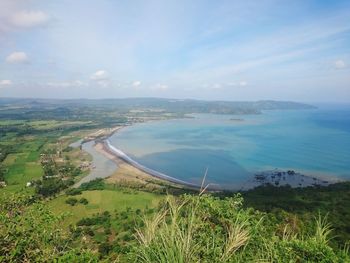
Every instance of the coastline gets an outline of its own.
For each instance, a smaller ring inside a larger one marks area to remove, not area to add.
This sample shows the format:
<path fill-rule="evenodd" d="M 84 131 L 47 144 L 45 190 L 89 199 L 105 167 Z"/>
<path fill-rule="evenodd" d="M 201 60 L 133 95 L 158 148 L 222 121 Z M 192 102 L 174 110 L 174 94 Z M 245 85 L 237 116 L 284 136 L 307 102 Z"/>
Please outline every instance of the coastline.
<path fill-rule="evenodd" d="M 108 183 L 121 183 L 126 184 L 130 183 L 145 184 L 151 185 L 155 187 L 160 187 L 160 185 L 167 185 L 179 188 L 186 188 L 194 190 L 199 190 L 201 186 L 180 180 L 166 175 L 139 164 L 120 150 L 111 145 L 108 139 L 114 134 L 122 129 L 132 126 L 132 124 L 128 125 L 118 126 L 111 128 L 101 129 L 70 145 L 73 147 L 79 147 L 82 149 L 84 144 L 91 143 L 95 143 L 91 148 L 99 154 L 116 164 L 116 167 L 112 173 L 107 173 L 106 175 L 95 177 L 89 179 L 89 174 L 74 184 L 74 187 L 79 187 L 81 184 L 86 183 L 93 179 L 100 178 L 106 179 Z M 155 121 L 154 119 L 149 121 Z"/>
<path fill-rule="evenodd" d="M 174 178 L 162 173 L 149 168 L 140 164 L 125 154 L 125 153 L 111 145 L 108 139 L 98 142 L 96 145 L 101 153 L 120 164 L 121 163 L 125 163 L 129 165 L 154 179 L 155 178 L 159 180 L 174 184 L 196 189 L 200 189 L 201 186 L 199 185 L 188 182 Z"/>
<path fill-rule="evenodd" d="M 200 185 L 195 184 L 178 179 L 172 177 L 149 168 L 140 164 L 128 156 L 120 150 L 111 145 L 108 139 L 117 132 L 133 125 L 133 123 L 128 125 L 118 126 L 111 128 L 101 129 L 87 136 L 79 141 L 79 148 L 84 144 L 94 141 L 94 150 L 103 156 L 116 163 L 117 167 L 114 173 L 101 177 L 107 180 L 108 182 L 113 183 L 121 182 L 126 183 L 128 182 L 154 184 L 159 183 L 181 188 L 186 188 L 194 190 L 202 189 Z M 86 176 L 73 185 L 77 188 L 80 184 L 85 183 Z M 207 187 L 207 190 L 212 191 L 222 190 L 211 187 Z M 141 123 L 147 122 L 162 121 L 162 119 L 156 120 L 151 119 Z M 179 119 L 178 117 L 173 119 Z"/>
<path fill-rule="evenodd" d="M 113 178 L 111 179 L 106 179 L 112 182 L 125 181 L 125 182 L 129 180 L 140 183 L 149 180 L 159 180 L 159 182 L 195 189 L 199 189 L 200 185 L 184 181 L 167 175 L 147 167 L 139 163 L 131 158 L 121 150 L 115 147 L 110 143 L 109 138 L 114 134 L 125 128 L 133 126 L 133 124 L 129 124 L 112 128 L 100 129 L 97 134 L 97 136 L 92 136 L 95 134 L 90 134 L 82 143 L 87 142 L 87 138 L 95 143 L 94 150 L 117 164 L 117 168 L 113 174 L 103 178 Z M 268 185 L 284 186 L 288 185 L 294 188 L 313 186 L 324 186 L 341 181 L 326 176 L 320 177 L 311 173 L 301 171 L 297 169 L 294 172 L 293 168 L 273 168 L 266 167 L 266 169 L 251 172 L 251 177 L 247 177 L 245 181 L 237 185 L 226 185 L 226 188 L 221 185 L 211 184 L 208 190 L 217 191 L 244 191 L 252 189 L 259 186 Z M 145 122 L 162 121 L 161 120 L 151 120 Z M 123 171 L 119 171 L 121 165 L 123 167 Z M 134 177 L 133 173 L 137 174 Z"/>

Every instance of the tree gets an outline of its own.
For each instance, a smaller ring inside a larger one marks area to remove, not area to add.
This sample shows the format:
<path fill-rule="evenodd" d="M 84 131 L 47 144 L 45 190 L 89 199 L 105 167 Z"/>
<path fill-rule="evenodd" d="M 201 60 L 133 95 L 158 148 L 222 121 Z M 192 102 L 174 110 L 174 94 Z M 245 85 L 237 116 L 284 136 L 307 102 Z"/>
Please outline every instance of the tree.
<path fill-rule="evenodd" d="M 71 198 L 73 197 L 69 198 L 64 202 L 71 205 L 72 206 L 73 206 L 79 201 L 75 198 Z"/>

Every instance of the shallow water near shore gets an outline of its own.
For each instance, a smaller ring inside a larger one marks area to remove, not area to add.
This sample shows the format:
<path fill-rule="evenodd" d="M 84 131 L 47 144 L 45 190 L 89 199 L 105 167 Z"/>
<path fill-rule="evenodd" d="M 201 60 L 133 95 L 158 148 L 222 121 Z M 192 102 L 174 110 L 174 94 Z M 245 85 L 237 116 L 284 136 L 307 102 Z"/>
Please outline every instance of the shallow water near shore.
<path fill-rule="evenodd" d="M 335 108 L 331 107 L 322 107 L 316 110 L 276 111 L 267 111 L 259 115 L 221 115 L 201 114 L 193 115 L 193 119 L 185 119 L 161 121 L 138 124 L 125 128 L 111 136 L 110 141 L 116 148 L 120 149 L 138 162 L 150 168 L 179 179 L 193 183 L 199 183 L 208 167 L 208 181 L 229 188 L 235 188 L 247 182 L 255 173 L 277 168 L 284 170 L 291 169 L 304 174 L 332 181 L 350 179 L 350 107 Z"/>
<path fill-rule="evenodd" d="M 114 173 L 117 168 L 117 167 L 116 163 L 94 149 L 94 141 L 89 141 L 91 142 L 87 142 L 82 145 L 82 149 L 87 152 L 92 156 L 92 169 L 90 173 L 79 181 L 74 187 L 78 187 L 82 184 L 93 180 L 99 178 L 106 178 Z M 73 147 L 79 147 L 81 141 L 79 141 L 70 145 Z"/>

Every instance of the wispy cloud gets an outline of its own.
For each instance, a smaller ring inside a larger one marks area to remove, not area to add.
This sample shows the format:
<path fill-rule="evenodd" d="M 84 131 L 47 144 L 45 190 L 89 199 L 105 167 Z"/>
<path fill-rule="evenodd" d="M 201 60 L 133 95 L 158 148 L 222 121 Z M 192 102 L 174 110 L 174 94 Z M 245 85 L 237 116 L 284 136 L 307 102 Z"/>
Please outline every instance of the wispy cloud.
<path fill-rule="evenodd" d="M 10 19 L 10 23 L 16 27 L 30 28 L 33 27 L 45 25 L 49 20 L 49 16 L 45 13 L 42 11 L 32 11 L 22 10 L 24 11 L 20 11 L 13 14 Z"/>
<path fill-rule="evenodd" d="M 26 63 L 30 60 L 25 52 L 17 52 L 19 51 L 9 54 L 6 58 L 6 62 L 9 63 L 15 64 Z"/>
<path fill-rule="evenodd" d="M 11 86 L 13 84 L 11 80 L 0 80 L 0 87 L 9 86 Z"/>
<path fill-rule="evenodd" d="M 8 0 L 0 0 L 0 37 L 2 33 L 8 33 L 12 31 L 23 29 L 28 29 L 43 26 L 47 24 L 50 20 L 50 16 L 45 12 L 41 10 L 32 9 L 32 1 Z"/>
<path fill-rule="evenodd" d="M 109 79 L 108 72 L 104 70 L 99 70 L 97 71 L 91 75 L 90 79 L 93 80 L 100 81 L 104 80 L 108 80 Z"/>
<path fill-rule="evenodd" d="M 87 84 L 79 80 L 75 80 L 71 81 L 67 81 L 53 82 L 48 82 L 46 85 L 50 87 L 66 88 L 69 87 L 76 87 L 87 86 Z"/>
<path fill-rule="evenodd" d="M 141 81 L 133 81 L 131 85 L 132 85 L 132 87 L 136 88 L 140 87 L 141 83 L 142 85 Z"/>
<path fill-rule="evenodd" d="M 342 69 L 346 68 L 346 63 L 342 60 L 336 60 L 334 63 L 335 68 L 338 69 Z"/>

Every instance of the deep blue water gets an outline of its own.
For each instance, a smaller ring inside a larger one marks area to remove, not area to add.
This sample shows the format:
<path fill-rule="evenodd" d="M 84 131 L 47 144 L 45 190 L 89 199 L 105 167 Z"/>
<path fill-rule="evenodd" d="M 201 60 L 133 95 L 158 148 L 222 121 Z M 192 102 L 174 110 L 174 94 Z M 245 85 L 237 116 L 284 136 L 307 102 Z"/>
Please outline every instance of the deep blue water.
<path fill-rule="evenodd" d="M 279 111 L 267 111 L 260 115 L 244 115 L 236 116 L 199 114 L 193 119 L 170 120 L 138 124 L 124 129 L 112 136 L 110 140 L 112 144 L 142 164 L 176 178 L 196 183 L 200 182 L 207 167 L 209 181 L 226 186 L 237 185 L 246 181 L 256 172 L 277 168 L 282 169 L 292 169 L 305 174 L 325 178 L 350 179 L 350 107 L 322 107 L 316 110 Z"/>

